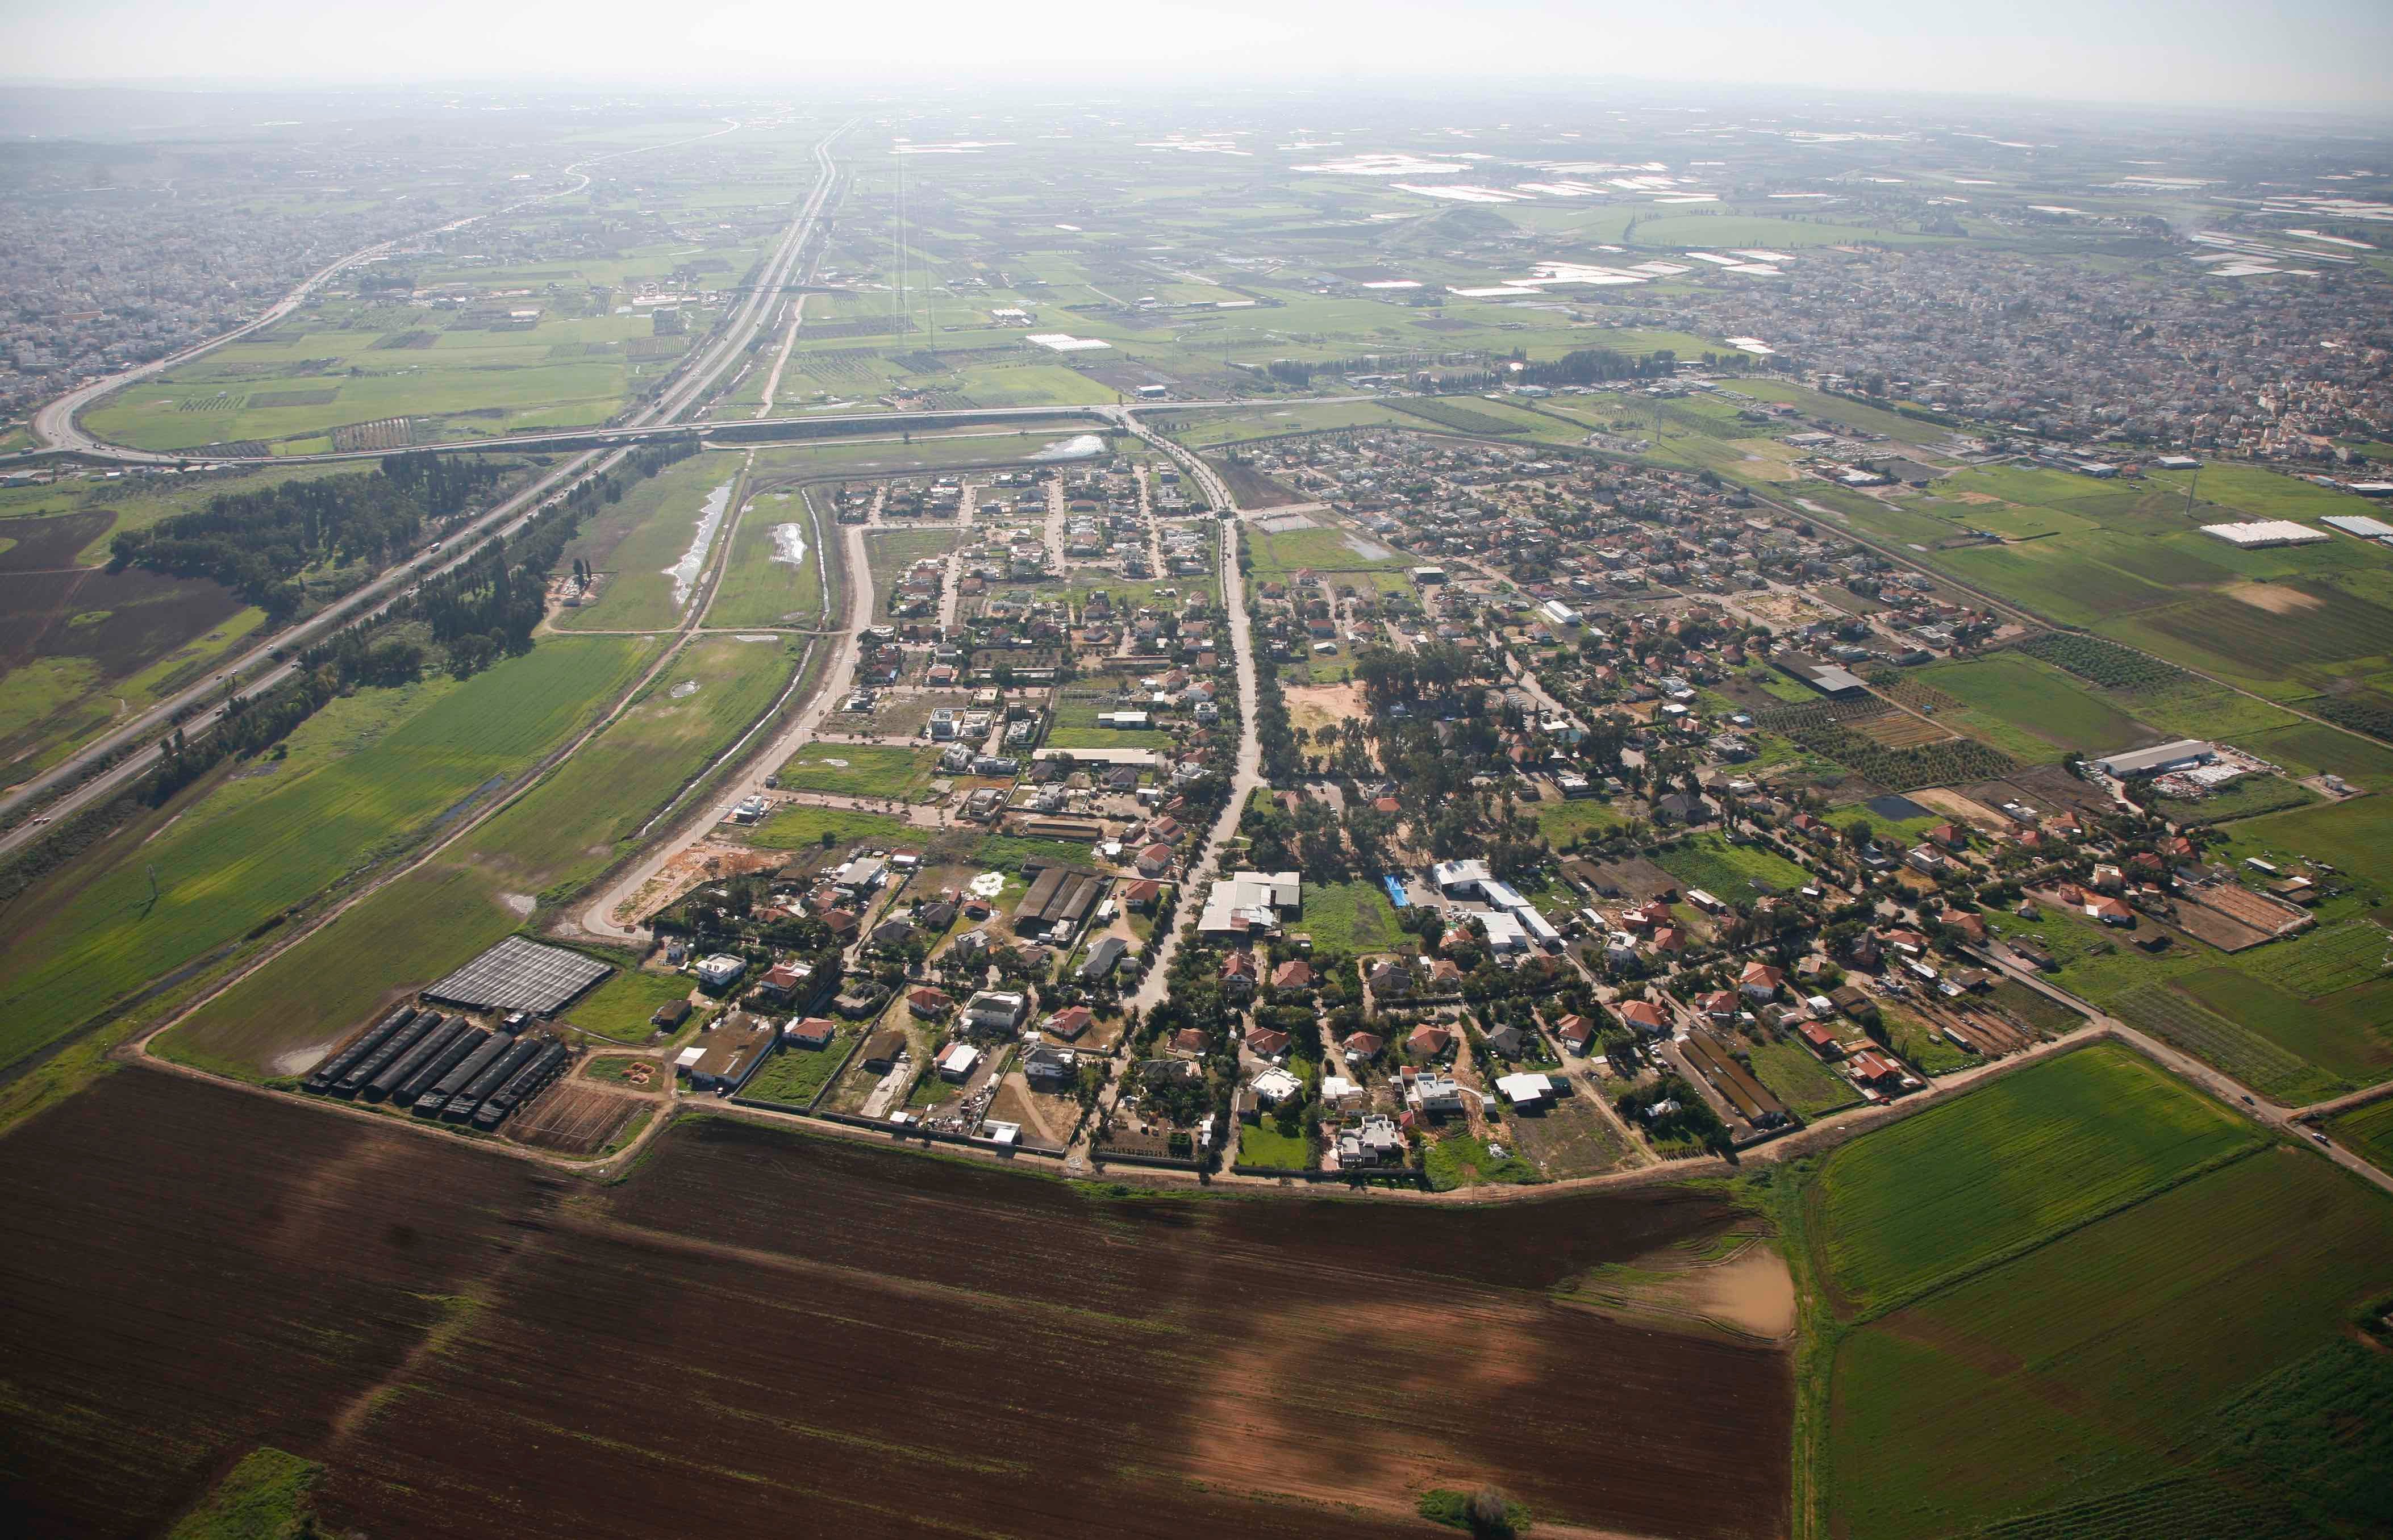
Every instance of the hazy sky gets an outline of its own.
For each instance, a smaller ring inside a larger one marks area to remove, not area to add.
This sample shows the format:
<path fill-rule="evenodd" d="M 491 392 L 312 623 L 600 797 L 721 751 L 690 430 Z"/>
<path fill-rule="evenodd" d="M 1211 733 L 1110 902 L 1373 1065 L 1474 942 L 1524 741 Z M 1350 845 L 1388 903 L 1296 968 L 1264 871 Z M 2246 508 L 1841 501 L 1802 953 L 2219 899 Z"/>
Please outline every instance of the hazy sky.
<path fill-rule="evenodd" d="M 820 71 L 843 85 L 899 87 L 960 78 L 1067 83 L 1230 77 L 1416 89 L 1422 80 L 1600 77 L 2031 96 L 2095 101 L 2370 109 L 2393 117 L 2383 61 L 2393 55 L 2393 0 L 1717 0 L 1602 5 L 1558 0 L 1497 6 L 1445 0 L 1130 0 L 1118 6 L 1032 0 L 910 0 L 890 7 L 785 0 L 415 0 L 398 6 L 338 6 L 320 0 L 0 0 L 0 72 L 14 80 L 387 82 L 524 79 L 681 85 L 703 80 L 796 82 Z"/>

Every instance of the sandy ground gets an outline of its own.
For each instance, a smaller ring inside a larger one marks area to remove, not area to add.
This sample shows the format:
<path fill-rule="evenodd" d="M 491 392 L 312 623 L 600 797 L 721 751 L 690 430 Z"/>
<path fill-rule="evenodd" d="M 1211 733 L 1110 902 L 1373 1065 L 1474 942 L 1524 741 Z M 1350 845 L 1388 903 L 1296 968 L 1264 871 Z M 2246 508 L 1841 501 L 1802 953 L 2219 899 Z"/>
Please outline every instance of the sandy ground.
<path fill-rule="evenodd" d="M 2290 588 L 2269 583 L 2250 582 L 2231 586 L 2224 592 L 2243 603 L 2272 614 L 2295 614 L 2321 607 L 2324 602 L 2313 595 Z"/>
<path fill-rule="evenodd" d="M 1905 794 L 1915 802 L 1983 828 L 2004 829 L 2010 827 L 2009 820 L 1998 812 L 1959 793 L 1942 789 L 1929 789 Z"/>
<path fill-rule="evenodd" d="M 1284 692 L 1293 726 L 1312 731 L 1351 718 L 1363 716 L 1366 710 L 1363 686 L 1357 682 L 1340 685 L 1288 686 Z"/>
<path fill-rule="evenodd" d="M 790 853 L 708 841 L 683 849 L 613 911 L 613 917 L 624 924 L 637 924 L 707 881 L 745 872 L 776 869 Z"/>

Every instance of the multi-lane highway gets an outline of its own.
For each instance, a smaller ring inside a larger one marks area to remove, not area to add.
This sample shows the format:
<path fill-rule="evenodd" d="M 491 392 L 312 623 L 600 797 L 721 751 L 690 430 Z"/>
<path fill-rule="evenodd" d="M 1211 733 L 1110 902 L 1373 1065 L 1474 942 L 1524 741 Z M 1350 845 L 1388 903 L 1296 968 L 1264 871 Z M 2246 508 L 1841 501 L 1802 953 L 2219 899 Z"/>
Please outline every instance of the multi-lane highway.
<path fill-rule="evenodd" d="M 268 689 L 293 674 L 295 654 L 351 622 L 384 611 L 409 588 L 465 560 L 489 539 L 514 533 L 549 499 L 582 476 L 613 465 L 638 438 L 674 428 L 674 419 L 701 403 L 727 363 L 739 358 L 762 321 L 772 314 L 781 284 L 829 202 L 836 174 L 828 138 L 816 150 L 821 176 L 745 304 L 733 313 L 694 362 L 634 416 L 621 443 L 583 450 L 444 539 L 445 554 L 404 563 L 321 612 L 261 642 L 209 680 L 185 690 L 128 720 L 59 764 L 0 795 L 0 819 L 42 808 L 0 835 L 0 853 L 36 838 L 46 823 L 124 785 L 148 766 L 147 747 L 179 719 L 187 737 L 199 737 L 221 720 L 229 695 Z M 281 304 L 283 314 L 332 274 L 384 247 L 352 255 L 317 274 Z M 55 404 L 50 433 L 82 434 L 72 423 L 77 391 Z M 216 346 L 273 319 L 269 316 L 208 346 Z M 84 390 L 116 388 L 125 376 Z M 118 456 L 125 452 L 101 446 L 97 452 Z M 119 763 L 94 769 L 120 754 Z"/>

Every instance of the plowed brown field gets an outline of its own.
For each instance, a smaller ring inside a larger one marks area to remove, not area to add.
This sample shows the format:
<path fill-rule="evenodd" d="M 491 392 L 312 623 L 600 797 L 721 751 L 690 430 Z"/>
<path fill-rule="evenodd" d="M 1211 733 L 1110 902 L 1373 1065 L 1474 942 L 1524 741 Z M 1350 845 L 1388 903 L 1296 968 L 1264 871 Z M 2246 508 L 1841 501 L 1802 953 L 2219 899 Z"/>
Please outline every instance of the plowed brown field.
<path fill-rule="evenodd" d="M 1785 1533 L 1792 1378 L 1781 1351 L 1616 1323 L 1555 1303 L 1547 1290 L 1577 1272 L 1728 1229 L 1740 1215 L 1704 1194 L 1669 1189 L 1463 1209 L 1339 1201 L 1101 1195 L 1043 1178 L 704 1117 L 671 1129 L 635 1176 L 613 1189 L 546 1182 L 515 1163 L 146 1073 L 127 1073 L 7 1141 L 82 1195 L 0 1190 L 1 1280 L 43 1308 L 0 1315 L 7 1481 L 60 1527 L 115 1533 L 153 1522 L 247 1446 L 268 1441 L 325 1462 L 324 1519 L 372 1534 L 641 1535 L 1346 1536 L 1443 1533 L 1412 1514 L 1419 1489 L 1494 1481 L 1536 1510 L 1539 1533 L 1603 1531 L 1710 1537 Z M 104 1403 L 30 1422 L 23 1412 L 87 1383 L 118 1388 Z M 423 1295 L 472 1295 L 471 1308 L 424 1305 L 394 1279 L 407 1262 Z M 123 1265 L 158 1256 L 164 1278 Z"/>

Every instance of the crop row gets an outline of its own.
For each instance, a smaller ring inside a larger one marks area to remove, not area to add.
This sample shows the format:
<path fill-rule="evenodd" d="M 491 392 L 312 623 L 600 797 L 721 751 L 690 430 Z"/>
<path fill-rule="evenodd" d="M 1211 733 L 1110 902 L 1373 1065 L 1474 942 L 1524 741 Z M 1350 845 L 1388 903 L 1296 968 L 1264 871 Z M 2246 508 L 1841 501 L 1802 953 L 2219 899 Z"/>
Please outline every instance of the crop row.
<path fill-rule="evenodd" d="M 2118 688 L 2142 688 L 2172 685 L 2186 677 L 2183 671 L 2125 646 L 2093 636 L 2047 631 L 2017 642 L 2015 648 L 2098 685 Z"/>
<path fill-rule="evenodd" d="M 2301 1105 L 2348 1089 L 2344 1081 L 2285 1049 L 2164 985 L 2154 984 L 2128 992 L 2111 1002 L 2113 1012 L 2128 1024 L 2179 1047 L 2273 1100 Z"/>
<path fill-rule="evenodd" d="M 1527 431 L 1524 424 L 1437 398 L 1406 398 L 1394 402 L 1400 410 L 1445 426 L 1467 433 L 1513 435 Z"/>
<path fill-rule="evenodd" d="M 2145 1060 L 2104 1045 L 2029 1068 L 1850 1146 L 1831 1158 L 1822 1186 L 1830 1278 L 1837 1294 L 1856 1308 L 1890 1303 L 2148 1191 L 2251 1142 L 2252 1134 L 2217 1105 L 2185 1091 Z"/>
<path fill-rule="evenodd" d="M 1970 1540 L 2133 1540 L 2155 1534 L 2233 1533 L 2241 1540 L 2274 1540 L 2312 1534 L 2310 1528 L 2283 1506 L 2198 1478 L 2177 1476 L 1970 1531 Z"/>
<path fill-rule="evenodd" d="M 1896 749 L 1882 745 L 1839 724 L 1827 724 L 1789 733 L 1801 748 L 1845 765 L 1890 791 L 1904 791 L 1928 787 L 2001 778 L 2018 769 L 2018 763 L 2006 753 L 1976 739 L 1957 738 L 1940 743 Z"/>
<path fill-rule="evenodd" d="M 2393 937 L 2373 922 L 2356 919 L 2314 933 L 2293 945 L 2273 947 L 2266 970 L 2255 969 L 2280 987 L 2308 998 L 2315 998 L 2384 975 L 2388 953 L 2393 951 Z"/>

